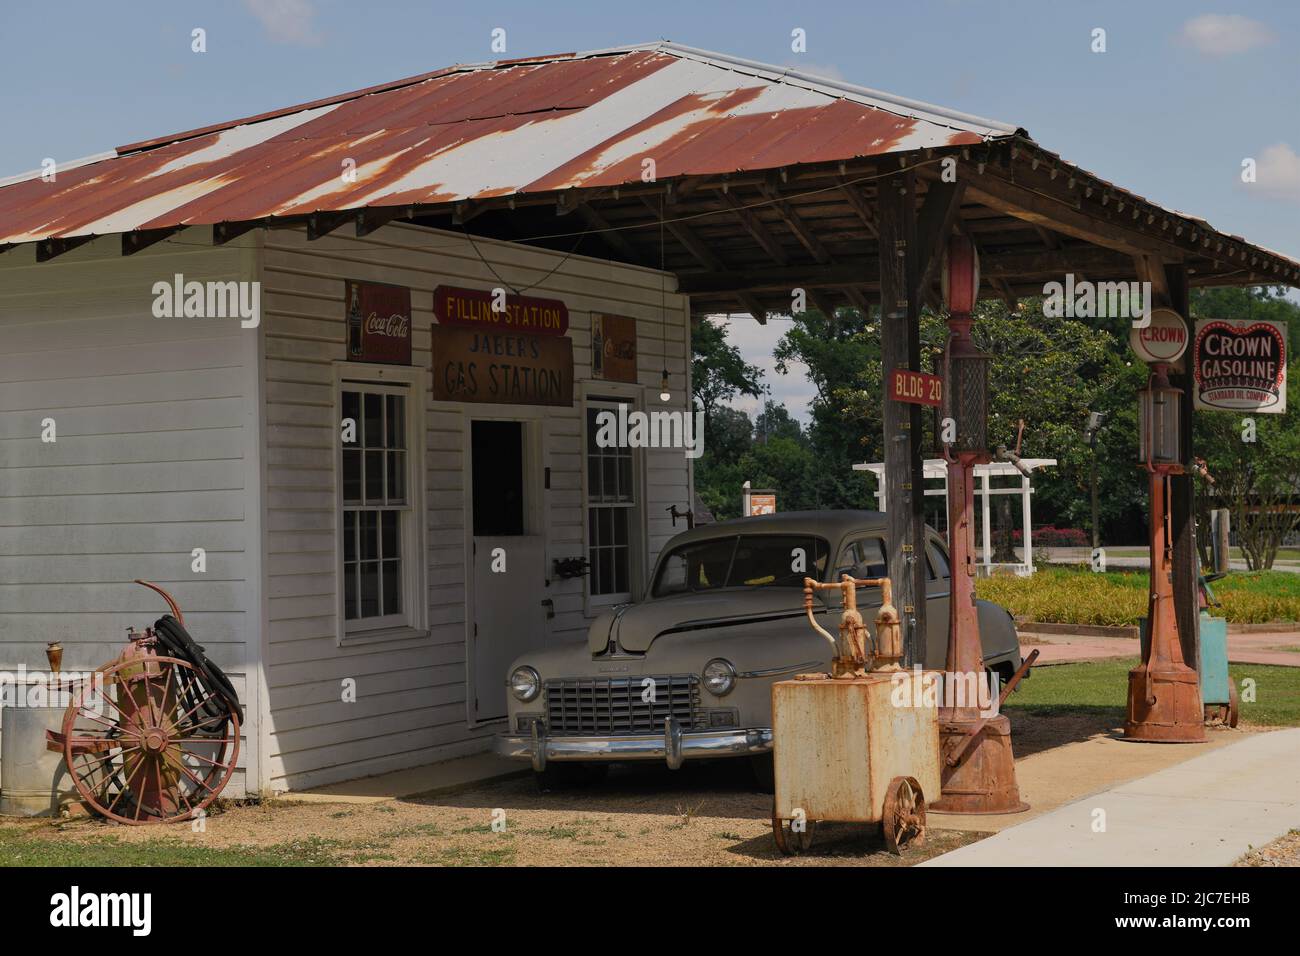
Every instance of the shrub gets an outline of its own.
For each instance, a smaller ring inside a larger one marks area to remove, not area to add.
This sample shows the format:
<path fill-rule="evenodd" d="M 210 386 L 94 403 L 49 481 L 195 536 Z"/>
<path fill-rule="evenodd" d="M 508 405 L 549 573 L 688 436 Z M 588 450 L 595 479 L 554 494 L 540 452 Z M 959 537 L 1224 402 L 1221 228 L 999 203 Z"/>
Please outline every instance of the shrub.
<path fill-rule="evenodd" d="M 1094 573 L 1081 566 L 1077 568 L 1042 568 L 1030 577 L 1005 576 L 981 579 L 977 583 L 977 596 L 1003 606 L 1015 616 L 1041 622 L 1115 626 L 1134 626 L 1147 612 L 1147 575 L 1146 571 Z M 1300 575 L 1283 572 L 1234 573 L 1211 586 L 1222 607 L 1212 609 L 1213 615 L 1225 617 L 1230 623 L 1300 622 Z"/>

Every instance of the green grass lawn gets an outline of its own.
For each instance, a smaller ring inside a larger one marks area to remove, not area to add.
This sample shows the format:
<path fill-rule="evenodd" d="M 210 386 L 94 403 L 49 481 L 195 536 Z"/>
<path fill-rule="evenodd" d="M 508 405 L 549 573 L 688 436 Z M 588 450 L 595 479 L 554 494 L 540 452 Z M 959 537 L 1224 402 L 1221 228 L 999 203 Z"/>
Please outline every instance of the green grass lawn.
<path fill-rule="evenodd" d="M 1086 663 L 1054 665 L 1034 668 L 1030 679 L 1023 681 L 1007 701 L 1005 709 L 1045 716 L 1084 711 L 1113 711 L 1117 721 L 1122 721 L 1126 710 L 1127 672 L 1138 664 L 1137 658 Z M 1261 726 L 1300 726 L 1300 668 L 1244 664 L 1230 666 L 1230 674 L 1241 696 L 1240 713 L 1242 722 Z M 1255 702 L 1247 701 L 1243 692 L 1243 680 L 1253 681 Z"/>
<path fill-rule="evenodd" d="M 0 863 L 6 866 L 62 867 L 73 866 L 144 866 L 277 867 L 328 866 L 346 862 L 336 851 L 346 845 L 338 841 L 316 838 L 264 847 L 241 846 L 219 847 L 198 846 L 167 838 L 138 842 L 121 841 L 111 835 L 86 840 L 62 841 L 54 834 L 38 835 L 29 827 L 0 824 Z"/>
<path fill-rule="evenodd" d="M 1005 607 L 1015 616 L 1043 622 L 1101 625 L 1134 625 L 1146 614 L 1148 578 L 1146 570 L 1114 571 L 1096 575 L 1084 566 L 1066 567 L 1042 567 L 1029 577 L 1002 576 L 980 579 L 977 583 L 977 595 Z M 1223 606 L 1212 611 L 1233 623 L 1300 622 L 1300 575 L 1279 571 L 1261 572 L 1234 572 L 1210 586 Z"/>

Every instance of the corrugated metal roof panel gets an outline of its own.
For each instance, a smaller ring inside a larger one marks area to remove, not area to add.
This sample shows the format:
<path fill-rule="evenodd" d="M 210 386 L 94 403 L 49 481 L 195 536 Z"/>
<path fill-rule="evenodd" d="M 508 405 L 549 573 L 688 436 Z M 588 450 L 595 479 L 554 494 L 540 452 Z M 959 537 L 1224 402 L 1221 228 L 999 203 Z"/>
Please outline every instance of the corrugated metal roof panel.
<path fill-rule="evenodd" d="M 641 157 L 654 156 L 659 177 L 730 172 L 860 157 L 922 147 L 972 143 L 1016 133 L 1015 128 L 880 93 L 661 42 L 595 53 L 458 67 L 227 124 L 122 147 L 113 157 L 61 171 L 53 184 L 32 177 L 0 187 L 0 244 L 376 206 L 445 202 L 579 186 L 606 186 L 641 180 Z M 355 182 L 343 179 L 345 160 L 356 162 Z"/>

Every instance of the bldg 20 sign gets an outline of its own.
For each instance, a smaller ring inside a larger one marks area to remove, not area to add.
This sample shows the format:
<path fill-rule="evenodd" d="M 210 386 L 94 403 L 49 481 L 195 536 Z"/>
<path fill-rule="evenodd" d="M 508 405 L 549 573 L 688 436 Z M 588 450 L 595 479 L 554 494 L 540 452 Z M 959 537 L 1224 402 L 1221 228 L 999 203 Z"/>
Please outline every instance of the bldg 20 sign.
<path fill-rule="evenodd" d="M 1287 330 L 1283 323 L 1269 320 L 1233 320 L 1210 319 L 1197 321 L 1192 358 L 1195 386 L 1194 401 L 1196 409 L 1267 413 L 1284 413 L 1286 401 Z"/>

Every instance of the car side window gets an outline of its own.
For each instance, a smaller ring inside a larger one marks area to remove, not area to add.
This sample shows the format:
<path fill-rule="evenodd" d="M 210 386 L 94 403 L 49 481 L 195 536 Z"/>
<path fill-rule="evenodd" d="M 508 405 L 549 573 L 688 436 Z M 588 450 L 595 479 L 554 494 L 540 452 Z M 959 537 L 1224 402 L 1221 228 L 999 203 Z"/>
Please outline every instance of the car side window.
<path fill-rule="evenodd" d="M 847 573 L 856 578 L 877 578 L 886 576 L 888 572 L 888 565 L 882 538 L 873 536 L 861 538 L 848 543 L 842 550 L 836 566 L 835 579 L 838 580 L 841 574 Z"/>
<path fill-rule="evenodd" d="M 929 559 L 929 579 L 950 579 L 950 569 L 948 559 L 942 548 L 931 542 L 927 547 L 927 551 Z"/>

